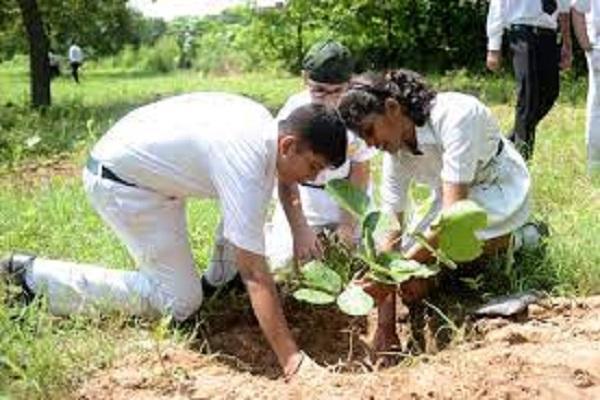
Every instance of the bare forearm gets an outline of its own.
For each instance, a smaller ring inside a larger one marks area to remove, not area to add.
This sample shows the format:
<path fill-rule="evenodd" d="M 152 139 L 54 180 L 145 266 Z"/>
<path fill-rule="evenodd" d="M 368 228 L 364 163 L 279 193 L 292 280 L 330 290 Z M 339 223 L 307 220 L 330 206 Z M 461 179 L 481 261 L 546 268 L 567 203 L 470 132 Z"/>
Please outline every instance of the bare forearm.
<path fill-rule="evenodd" d="M 378 316 L 377 321 L 378 325 L 383 326 L 395 326 L 396 322 L 396 293 L 392 291 L 388 296 L 378 307 Z"/>
<path fill-rule="evenodd" d="M 291 228 L 293 231 L 307 226 L 307 221 L 304 215 L 299 192 L 297 184 L 278 184 L 278 190 L 279 198 Z"/>
<path fill-rule="evenodd" d="M 298 353 L 298 349 L 289 329 L 279 300 L 273 280 L 269 278 L 249 279 L 245 281 L 254 312 L 264 335 L 278 357 L 280 365 L 285 369 L 289 359 L 295 354 Z"/>
<path fill-rule="evenodd" d="M 589 51 L 592 49 L 592 45 L 588 35 L 586 25 L 585 14 L 579 12 L 573 9 L 572 13 L 573 29 L 578 42 L 581 48 L 585 51 Z"/>
<path fill-rule="evenodd" d="M 254 312 L 264 335 L 275 353 L 284 372 L 288 373 L 291 367 L 293 370 L 294 357 L 298 357 L 299 351 L 288 327 L 279 299 L 272 276 L 268 273 L 266 264 L 263 257 L 255 255 L 243 250 L 238 250 L 238 264 L 240 274 L 246 286 Z"/>
<path fill-rule="evenodd" d="M 560 27 L 563 46 L 571 50 L 572 43 L 571 45 L 571 38 L 570 17 L 570 13 L 560 13 L 559 16 L 559 21 Z"/>

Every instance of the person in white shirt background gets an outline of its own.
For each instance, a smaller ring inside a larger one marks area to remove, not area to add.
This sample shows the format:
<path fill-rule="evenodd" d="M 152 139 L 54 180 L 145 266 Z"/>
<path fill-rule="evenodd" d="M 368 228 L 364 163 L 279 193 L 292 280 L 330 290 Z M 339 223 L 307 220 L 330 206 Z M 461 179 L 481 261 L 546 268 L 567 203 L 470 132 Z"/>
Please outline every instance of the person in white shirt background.
<path fill-rule="evenodd" d="M 515 122 L 510 138 L 526 160 L 533 154 L 537 125 L 551 109 L 559 94 L 559 68 L 566 69 L 571 68 L 572 58 L 572 51 L 570 35 L 569 0 L 491 0 L 487 18 L 488 50 L 486 64 L 491 71 L 498 71 L 501 63 L 501 51 L 503 32 L 507 30 L 512 55 L 513 67 L 517 85 L 518 98 L 515 110 Z M 562 46 L 557 45 L 557 29 L 560 24 Z"/>
<path fill-rule="evenodd" d="M 83 62 L 83 52 L 81 48 L 76 44 L 72 43 L 68 50 L 68 57 L 70 64 L 71 68 L 72 76 L 75 82 L 79 84 L 79 76 L 78 71 Z"/>
<path fill-rule="evenodd" d="M 359 234 L 357 221 L 323 190 L 325 185 L 331 179 L 347 179 L 363 191 L 367 191 L 370 181 L 369 160 L 375 152 L 353 133 L 348 131 L 348 147 L 347 160 L 340 168 L 323 170 L 315 180 L 290 185 L 282 181 L 278 186 L 278 193 L 281 203 L 276 209 L 271 223 L 267 227 L 267 255 L 273 268 L 278 269 L 291 265 L 292 260 L 303 262 L 322 256 L 321 244 L 317 238 L 317 233 L 325 229 L 335 232 L 339 238 L 351 247 L 355 244 Z M 349 49 L 334 40 L 325 40 L 316 43 L 309 49 L 303 61 L 303 75 L 306 89 L 290 97 L 276 116 L 277 120 L 285 120 L 292 111 L 307 104 L 324 104 L 333 109 L 347 87 L 352 74 L 354 64 Z"/>
<path fill-rule="evenodd" d="M 265 259 L 264 222 L 276 179 L 288 183 L 313 179 L 326 167 L 338 167 L 344 163 L 347 145 L 346 131 L 338 113 L 321 106 L 309 105 L 296 109 L 284 120 L 276 122 L 265 107 L 249 99 L 231 94 L 206 92 L 177 96 L 136 109 L 117 122 L 93 148 L 83 175 L 84 187 L 94 208 L 127 247 L 136 262 L 137 270 L 110 269 L 15 253 L 0 262 L 0 276 L 21 285 L 26 294 L 45 293 L 50 311 L 58 315 L 116 310 L 132 315 L 149 316 L 172 315 L 176 321 L 183 321 L 192 315 L 203 302 L 203 286 L 221 286 L 239 274 L 245 285 L 257 319 L 286 376 L 293 376 L 301 365 L 308 366 L 288 328 L 273 280 Z M 222 221 L 217 231 L 216 248 L 207 271 L 200 277 L 191 252 L 186 223 L 186 201 L 190 198 L 215 198 L 220 204 Z M 228 243 L 233 250 L 234 262 L 222 262 L 221 243 Z"/>
<path fill-rule="evenodd" d="M 430 252 L 422 246 L 411 241 L 404 234 L 408 229 L 423 232 L 432 245 L 436 246 L 436 238 L 427 228 L 441 210 L 462 199 L 471 199 L 484 208 L 488 216 L 488 226 L 476 234 L 486 242 L 485 252 L 496 253 L 512 245 L 516 248 L 536 245 L 540 234 L 535 224 L 527 223 L 531 188 L 530 177 L 525 162 L 512 143 L 505 138 L 490 110 L 475 97 L 455 92 L 436 93 L 416 72 L 408 70 L 396 70 L 383 77 L 357 77 L 340 101 L 339 110 L 348 128 L 354 131 L 368 144 L 385 152 L 384 156 L 381 198 L 384 211 L 396 217 L 398 226 L 387 233 L 379 247 L 384 250 L 402 250 L 407 258 L 424 263 L 431 262 L 433 258 Z M 381 351 L 399 343 L 395 328 L 396 290 L 373 282 L 362 282 L 365 288 L 378 302 L 378 322 L 374 337 L 374 349 Z M 429 186 L 434 194 L 433 205 L 427 215 L 415 221 L 409 213 L 409 185 L 414 181 Z M 421 300 L 430 288 L 431 282 L 414 278 L 400 286 L 400 293 L 404 302 L 408 304 Z"/>
<path fill-rule="evenodd" d="M 595 176 L 600 174 L 600 0 L 574 0 L 572 18 L 574 31 L 580 45 L 585 52 L 587 60 L 589 78 L 588 87 L 586 117 L 586 137 L 588 170 L 590 174 Z"/>

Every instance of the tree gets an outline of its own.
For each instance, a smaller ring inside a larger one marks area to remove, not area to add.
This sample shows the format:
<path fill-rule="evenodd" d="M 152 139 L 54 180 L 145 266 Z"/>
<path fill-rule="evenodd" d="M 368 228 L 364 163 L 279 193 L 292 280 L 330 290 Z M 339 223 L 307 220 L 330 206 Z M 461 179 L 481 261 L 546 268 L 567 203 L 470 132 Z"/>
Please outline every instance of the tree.
<path fill-rule="evenodd" d="M 48 57 L 49 44 L 47 35 L 44 29 L 42 17 L 36 0 L 18 0 L 19 5 L 29 41 L 30 68 L 31 101 L 33 107 L 48 106 L 51 104 L 50 84 L 50 75 Z"/>

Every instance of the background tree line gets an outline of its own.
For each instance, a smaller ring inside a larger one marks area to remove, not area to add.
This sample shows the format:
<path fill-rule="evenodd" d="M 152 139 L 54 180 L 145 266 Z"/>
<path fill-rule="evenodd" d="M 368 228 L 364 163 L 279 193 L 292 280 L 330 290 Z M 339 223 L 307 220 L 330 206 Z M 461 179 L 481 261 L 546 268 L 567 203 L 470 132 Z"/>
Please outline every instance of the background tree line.
<path fill-rule="evenodd" d="M 483 71 L 486 45 L 485 24 L 489 0 L 288 0 L 284 7 L 263 9 L 247 6 L 234 8 L 216 16 L 180 18 L 170 22 L 145 18 L 139 13 L 128 8 L 126 0 L 0 0 L 0 61 L 9 59 L 15 55 L 30 53 L 31 37 L 28 43 L 23 15 L 24 3 L 37 4 L 48 46 L 64 56 L 71 41 L 77 42 L 84 50 L 88 59 L 94 59 L 105 66 L 161 72 L 167 72 L 175 68 L 191 68 L 208 73 L 219 73 L 271 69 L 298 72 L 303 54 L 314 41 L 327 37 L 339 40 L 351 49 L 357 60 L 357 69 L 403 66 L 424 71 L 442 71 L 455 68 Z"/>

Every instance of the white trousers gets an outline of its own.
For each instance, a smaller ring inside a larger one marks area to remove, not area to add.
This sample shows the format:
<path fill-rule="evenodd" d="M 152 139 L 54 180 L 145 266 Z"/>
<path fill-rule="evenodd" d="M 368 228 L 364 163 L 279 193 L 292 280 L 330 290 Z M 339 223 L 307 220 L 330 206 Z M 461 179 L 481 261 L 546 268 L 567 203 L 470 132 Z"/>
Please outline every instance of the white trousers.
<path fill-rule="evenodd" d="M 586 135 L 586 139 L 588 170 L 591 172 L 600 172 L 600 66 L 597 61 L 595 63 L 593 58 L 600 59 L 600 49 L 596 48 L 592 52 L 587 54 L 589 77 L 587 101 Z"/>
<path fill-rule="evenodd" d="M 36 292 L 42 291 L 47 294 L 50 310 L 55 314 L 64 315 L 102 310 L 119 310 L 128 314 L 154 317 L 170 313 L 176 320 L 184 320 L 198 309 L 203 299 L 201 279 L 195 264 L 188 239 L 184 199 L 172 198 L 144 189 L 124 185 L 102 178 L 84 169 L 83 175 L 84 187 L 94 208 L 127 247 L 137 266 L 137 270 L 108 269 L 97 266 L 37 258 L 27 276 L 27 283 Z M 207 281 L 215 285 L 224 283 L 235 277 L 234 248 L 222 237 L 222 226 L 218 226 L 215 251 L 206 274 Z"/>

